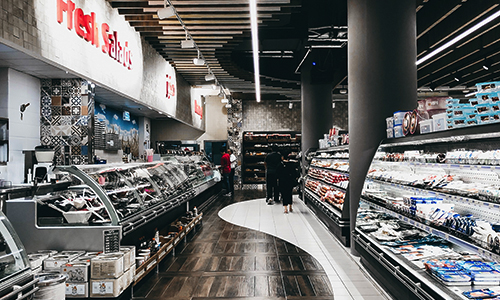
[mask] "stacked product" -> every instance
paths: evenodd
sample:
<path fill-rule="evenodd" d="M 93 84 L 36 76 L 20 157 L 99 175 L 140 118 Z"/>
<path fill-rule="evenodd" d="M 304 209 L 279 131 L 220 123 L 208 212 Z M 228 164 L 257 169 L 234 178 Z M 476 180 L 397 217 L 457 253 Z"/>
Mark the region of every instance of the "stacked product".
<path fill-rule="evenodd" d="M 101 254 L 91 259 L 90 297 L 116 297 L 122 293 L 134 280 L 135 270 L 135 247 L 123 247 L 120 252 L 107 254 Z"/>
<path fill-rule="evenodd" d="M 444 283 L 450 285 L 470 285 L 471 283 L 477 285 L 498 285 L 500 281 L 500 273 L 487 263 L 476 260 L 469 260 L 465 261 L 459 260 L 431 260 L 423 262 L 427 270 L 430 272 Z"/>

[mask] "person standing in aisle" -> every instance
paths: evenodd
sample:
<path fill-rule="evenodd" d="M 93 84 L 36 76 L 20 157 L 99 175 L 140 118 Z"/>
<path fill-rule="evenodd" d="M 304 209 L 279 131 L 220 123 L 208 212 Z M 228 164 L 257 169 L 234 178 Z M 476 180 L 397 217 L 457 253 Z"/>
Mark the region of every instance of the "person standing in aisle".
<path fill-rule="evenodd" d="M 235 170 L 237 166 L 237 158 L 234 154 L 232 150 L 233 149 L 228 149 L 228 153 L 230 156 L 230 163 L 231 171 L 229 176 L 229 180 L 230 192 L 234 197 L 234 182 Z"/>
<path fill-rule="evenodd" d="M 266 188 L 267 192 L 266 201 L 269 205 L 273 205 L 273 195 L 275 202 L 279 202 L 278 177 L 277 176 L 278 169 L 281 163 L 281 154 L 278 153 L 278 146 L 273 144 L 272 148 L 272 152 L 267 155 L 265 159 L 266 179 Z"/>
<path fill-rule="evenodd" d="M 231 196 L 230 186 L 229 182 L 229 178 L 231 171 L 230 156 L 227 152 L 225 148 L 221 148 L 221 155 L 222 153 L 221 162 L 221 166 L 223 178 L 223 186 L 226 190 L 226 196 Z"/>
<path fill-rule="evenodd" d="M 288 153 L 285 153 L 283 161 L 278 171 L 279 187 L 280 191 L 285 214 L 293 211 L 292 204 L 292 197 L 293 189 L 298 183 L 299 174 L 298 167 L 298 162 L 291 160 Z"/>

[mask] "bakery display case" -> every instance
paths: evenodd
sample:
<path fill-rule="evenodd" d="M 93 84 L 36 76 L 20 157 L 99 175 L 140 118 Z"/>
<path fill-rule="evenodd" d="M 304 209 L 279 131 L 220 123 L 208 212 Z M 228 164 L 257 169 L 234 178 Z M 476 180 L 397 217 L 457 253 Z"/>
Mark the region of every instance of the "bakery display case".
<path fill-rule="evenodd" d="M 346 145 L 319 150 L 312 155 L 312 159 L 308 169 L 305 181 L 304 197 L 305 202 L 336 236 L 345 246 L 350 246 L 350 235 L 348 194 L 349 174 L 349 147 Z"/>
<path fill-rule="evenodd" d="M 40 249 L 55 249 L 64 250 L 85 249 L 89 251 L 103 250 L 103 230 L 119 229 L 121 238 L 127 240 L 128 244 L 138 243 L 136 239 L 144 235 L 145 228 L 154 227 L 149 231 L 154 232 L 154 228 L 159 227 L 167 214 L 180 214 L 206 200 L 208 191 L 215 185 L 212 167 L 206 160 L 198 158 L 187 159 L 179 157 L 174 161 L 163 161 L 143 163 L 69 166 L 59 166 L 54 170 L 59 182 L 69 183 L 67 189 L 55 191 L 44 194 L 7 201 L 7 215 L 14 220 L 13 224 L 29 251 Z"/>
<path fill-rule="evenodd" d="M 388 291 L 398 299 L 467 299 L 467 295 L 480 293 L 485 289 L 500 284 L 500 155 L 500 128 L 497 124 L 437 133 L 396 140 L 386 140 L 379 147 L 374 157 L 364 183 L 356 227 L 353 236 L 354 247 L 361 255 L 362 261 Z"/>
<path fill-rule="evenodd" d="M 26 251 L 14 229 L 4 214 L 0 212 L 0 299 L 25 299 L 29 297 L 37 290 L 36 283 L 37 281 L 34 277 L 31 269 Z"/>
<path fill-rule="evenodd" d="M 294 157 L 300 152 L 301 146 L 301 134 L 297 132 L 244 132 L 243 137 L 242 154 L 243 152 L 242 167 L 242 176 L 244 184 L 260 184 L 265 183 L 265 157 L 272 152 L 272 146 L 275 145 L 278 147 L 278 151 L 282 153 L 287 153 Z"/>

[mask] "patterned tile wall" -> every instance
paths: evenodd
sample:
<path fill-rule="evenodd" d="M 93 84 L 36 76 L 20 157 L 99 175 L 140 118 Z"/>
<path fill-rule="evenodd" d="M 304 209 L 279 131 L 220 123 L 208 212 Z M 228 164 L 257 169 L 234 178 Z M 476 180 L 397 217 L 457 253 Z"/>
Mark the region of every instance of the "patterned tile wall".
<path fill-rule="evenodd" d="M 56 163 L 57 165 L 72 164 L 88 164 L 89 140 L 89 121 L 92 114 L 94 105 L 93 94 L 89 92 L 87 81 L 80 79 L 41 79 L 41 113 L 40 136 L 42 145 L 49 145 L 54 147 Z"/>
<path fill-rule="evenodd" d="M 346 101 L 338 101 L 340 102 L 335 102 L 335 106 L 333 109 L 333 125 L 344 130 L 348 130 L 348 102 Z"/>
<path fill-rule="evenodd" d="M 227 113 L 227 117 L 228 139 L 228 143 L 229 147 L 233 150 L 235 155 L 238 157 L 238 161 L 241 162 L 242 160 L 242 123 L 243 119 L 242 117 L 243 113 L 242 108 L 242 100 L 230 99 L 231 108 L 228 108 Z M 235 171 L 235 189 L 240 189 L 242 185 L 241 184 L 241 165 L 238 165 Z"/>
<path fill-rule="evenodd" d="M 297 102 L 293 103 L 293 108 L 289 109 L 288 103 L 272 101 L 263 101 L 259 103 L 255 101 L 243 101 L 243 120 L 242 131 L 301 131 L 301 110 L 300 103 Z"/>

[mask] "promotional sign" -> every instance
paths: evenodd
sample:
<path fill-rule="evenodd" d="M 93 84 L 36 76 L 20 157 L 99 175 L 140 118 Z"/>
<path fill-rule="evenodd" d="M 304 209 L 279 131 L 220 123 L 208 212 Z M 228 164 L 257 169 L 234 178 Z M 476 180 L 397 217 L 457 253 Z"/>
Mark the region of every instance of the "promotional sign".
<path fill-rule="evenodd" d="M 203 109 L 201 105 L 199 104 L 197 100 L 194 101 L 195 106 L 194 107 L 195 111 L 196 112 L 194 113 L 201 117 L 200 118 L 201 120 L 203 117 Z"/>

